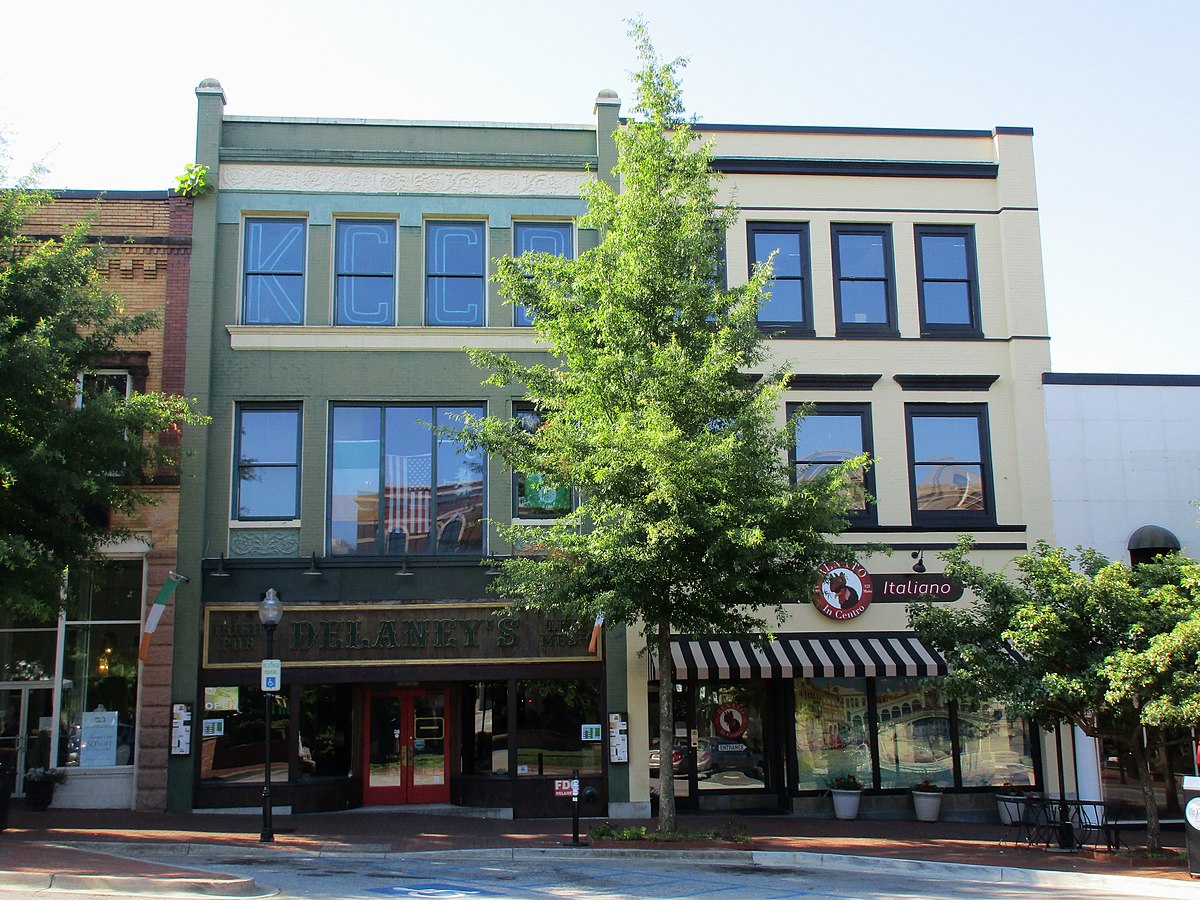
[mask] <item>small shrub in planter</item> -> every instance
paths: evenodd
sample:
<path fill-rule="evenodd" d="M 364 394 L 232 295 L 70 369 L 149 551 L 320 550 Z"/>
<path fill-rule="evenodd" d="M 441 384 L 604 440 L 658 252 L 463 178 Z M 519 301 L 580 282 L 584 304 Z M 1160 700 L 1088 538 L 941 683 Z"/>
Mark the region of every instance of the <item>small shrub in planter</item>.
<path fill-rule="evenodd" d="M 835 817 L 844 820 L 856 819 L 858 815 L 863 785 L 860 779 L 854 773 L 849 773 L 836 776 L 830 780 L 830 789 L 833 800 Z"/>
<path fill-rule="evenodd" d="M 915 814 L 918 821 L 936 822 L 940 815 L 943 788 L 926 779 L 912 787 Z"/>

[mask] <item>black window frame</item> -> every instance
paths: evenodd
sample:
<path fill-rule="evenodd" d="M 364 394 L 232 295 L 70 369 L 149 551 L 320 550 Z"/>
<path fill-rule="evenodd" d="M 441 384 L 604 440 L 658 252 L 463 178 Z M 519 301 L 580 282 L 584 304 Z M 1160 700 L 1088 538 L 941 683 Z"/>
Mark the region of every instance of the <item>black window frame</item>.
<path fill-rule="evenodd" d="M 808 413 L 801 422 L 823 415 L 858 416 L 860 421 L 862 450 L 874 460 L 872 411 L 870 402 L 820 402 L 808 404 L 788 403 L 786 411 L 789 419 L 804 407 L 808 406 Z M 873 465 L 866 467 L 864 473 L 864 488 L 868 496 L 865 510 L 847 510 L 847 517 L 851 530 L 857 527 L 870 527 L 878 524 L 878 511 L 876 497 L 874 469 Z M 789 459 L 792 482 L 798 483 L 798 447 L 794 433 L 789 444 Z"/>
<path fill-rule="evenodd" d="M 836 330 L 837 337 L 899 338 L 896 290 L 896 282 L 892 228 L 889 224 L 831 223 L 831 248 Z M 880 235 L 883 241 L 885 299 L 887 322 L 854 323 L 844 321 L 842 307 L 842 284 L 846 281 L 875 281 L 880 280 L 855 277 L 842 277 L 841 270 L 840 238 L 842 234 L 851 235 L 855 234 Z"/>
<path fill-rule="evenodd" d="M 917 224 L 914 228 L 914 236 L 921 337 L 969 337 L 982 338 L 981 308 L 974 227 L 970 225 L 939 225 Z M 964 240 L 966 258 L 969 324 L 932 323 L 927 320 L 925 298 L 925 286 L 927 282 L 950 283 L 962 283 L 964 279 L 929 278 L 925 277 L 922 237 L 927 236 L 962 236 Z"/>
<path fill-rule="evenodd" d="M 912 525 L 919 526 L 959 528 L 966 527 L 989 527 L 997 524 L 994 490 L 994 480 L 988 411 L 988 404 L 920 403 L 905 403 L 905 421 L 908 474 Z M 932 460 L 924 462 L 916 458 L 914 446 L 914 418 L 974 418 L 977 424 L 980 453 L 980 460 L 954 460 L 950 464 L 979 465 L 982 484 L 981 491 L 984 510 L 923 510 L 918 508 L 916 467 L 920 465 L 934 463 L 944 464 L 946 460 Z"/>
<path fill-rule="evenodd" d="M 571 490 L 571 509 L 561 512 L 547 512 L 532 515 L 528 514 L 522 515 L 520 511 L 520 494 L 521 478 L 532 473 L 525 473 L 512 469 L 512 518 L 516 521 L 527 522 L 531 521 L 559 519 L 572 513 L 577 505 L 578 499 L 576 492 Z M 523 401 L 515 401 L 512 406 L 512 415 L 514 419 L 523 414 L 531 413 L 540 416 L 531 402 Z"/>
<path fill-rule="evenodd" d="M 747 250 L 748 272 L 752 276 L 756 262 L 766 262 L 756 258 L 754 237 L 758 234 L 795 234 L 798 238 L 801 272 L 800 277 L 772 275 L 774 281 L 800 281 L 803 322 L 769 321 L 758 320 L 758 328 L 773 336 L 803 338 L 816 336 L 813 321 L 812 274 L 809 224 L 804 222 L 762 221 L 748 221 L 747 226 Z"/>
<path fill-rule="evenodd" d="M 307 276 L 308 232 L 309 222 L 306 216 L 269 215 L 245 214 L 242 220 L 240 284 L 241 288 L 240 307 L 240 322 L 247 325 L 286 326 L 304 326 L 306 319 L 307 291 L 308 285 Z M 250 240 L 250 228 L 253 222 L 285 222 L 298 223 L 301 227 L 303 244 L 301 251 L 302 268 L 298 271 L 293 270 L 279 271 L 252 269 L 248 258 L 247 247 Z M 249 308 L 251 278 L 279 276 L 299 277 L 301 281 L 298 316 L 297 321 L 279 322 L 266 322 L 250 319 Z"/>
<path fill-rule="evenodd" d="M 441 541 L 435 526 L 438 514 L 437 480 L 438 476 L 437 452 L 439 436 L 436 428 L 430 428 L 430 499 L 429 516 L 431 527 L 424 552 L 414 553 L 409 552 L 407 537 L 399 547 L 390 545 L 385 525 L 384 472 L 386 453 L 386 424 L 385 411 L 389 409 L 430 409 L 432 424 L 436 425 L 440 410 L 478 408 L 483 418 L 487 415 L 488 403 L 482 400 L 463 399 L 451 401 L 334 401 L 328 407 L 325 472 L 326 478 L 324 520 L 325 534 L 324 545 L 326 555 L 349 559 L 368 559 L 385 556 L 437 556 L 443 559 L 468 559 L 486 556 L 488 546 L 487 528 L 483 527 L 480 552 L 445 553 L 440 550 Z M 335 410 L 348 408 L 376 410 L 380 417 L 380 473 L 379 506 L 377 512 L 376 553 L 357 553 L 335 554 L 333 547 L 333 506 L 335 439 L 334 424 Z M 489 461 L 487 453 L 481 450 L 483 457 L 481 464 L 482 523 L 486 524 L 488 517 L 489 484 L 488 471 Z"/>
<path fill-rule="evenodd" d="M 235 407 L 233 435 L 233 486 L 231 502 L 231 520 L 239 522 L 300 521 L 301 516 L 303 425 L 303 403 L 298 402 L 238 402 Z M 244 464 L 242 457 L 242 416 L 247 412 L 294 412 L 296 416 L 296 432 L 295 463 L 262 463 Z M 292 516 L 264 516 L 242 515 L 240 511 L 240 499 L 243 468 L 293 468 L 295 472 L 295 504 Z"/>

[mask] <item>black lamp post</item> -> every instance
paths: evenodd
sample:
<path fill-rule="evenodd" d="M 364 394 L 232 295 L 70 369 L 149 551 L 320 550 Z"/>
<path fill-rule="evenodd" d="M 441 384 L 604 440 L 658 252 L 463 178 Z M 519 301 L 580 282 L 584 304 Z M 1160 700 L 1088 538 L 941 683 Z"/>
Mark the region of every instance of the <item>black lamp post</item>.
<path fill-rule="evenodd" d="M 271 774 L 272 701 L 275 691 L 266 691 L 264 683 L 264 785 L 262 794 L 263 810 L 262 830 L 260 837 L 260 842 L 273 842 Z M 263 660 L 274 659 L 273 640 L 274 632 L 283 615 L 283 607 L 279 593 L 273 588 L 269 588 L 264 593 L 258 607 L 258 614 L 266 634 L 266 652 Z"/>

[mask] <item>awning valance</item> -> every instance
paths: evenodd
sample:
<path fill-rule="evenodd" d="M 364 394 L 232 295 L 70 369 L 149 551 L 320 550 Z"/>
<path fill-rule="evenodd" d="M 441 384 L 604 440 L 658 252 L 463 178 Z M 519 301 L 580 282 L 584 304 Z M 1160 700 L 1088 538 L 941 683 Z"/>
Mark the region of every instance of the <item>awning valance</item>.
<path fill-rule="evenodd" d="M 947 674 L 947 666 L 944 658 L 911 632 L 847 634 L 843 635 L 813 634 L 776 635 L 776 640 L 758 646 L 748 640 L 724 637 L 696 640 L 683 635 L 672 640 L 672 652 L 678 680 L 705 680 L 812 677 L 928 676 Z M 652 661 L 651 678 L 656 679 Z"/>

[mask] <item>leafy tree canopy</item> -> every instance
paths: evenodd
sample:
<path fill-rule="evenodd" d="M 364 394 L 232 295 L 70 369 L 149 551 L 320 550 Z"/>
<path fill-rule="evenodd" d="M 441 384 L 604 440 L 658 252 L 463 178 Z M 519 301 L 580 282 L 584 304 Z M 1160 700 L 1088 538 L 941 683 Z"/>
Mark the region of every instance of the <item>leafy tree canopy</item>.
<path fill-rule="evenodd" d="M 662 747 L 672 746 L 670 632 L 763 634 L 788 601 L 807 601 L 821 562 L 847 555 L 826 537 L 843 529 L 849 497 L 846 473 L 865 464 L 862 458 L 834 468 L 822 478 L 793 484 L 785 453 L 795 425 L 778 417 L 785 372 L 762 373 L 767 356 L 756 316 L 770 278 L 770 265 L 759 265 L 746 285 L 724 290 L 720 254 L 726 231 L 737 219 L 736 209 L 718 205 L 710 142 L 700 142 L 684 116 L 678 73 L 684 61 L 660 62 L 640 21 L 632 29 L 641 60 L 633 118 L 616 133 L 618 191 L 597 179 L 583 189 L 588 212 L 578 223 L 599 233 L 601 243 L 574 260 L 532 253 L 498 260 L 496 279 L 508 299 L 530 310 L 534 329 L 551 357 L 472 351 L 470 356 L 496 386 L 521 385 L 543 420 L 532 432 L 509 418 L 470 419 L 460 438 L 482 446 L 520 472 L 538 473 L 554 486 L 575 489 L 580 500 L 575 513 L 546 528 L 497 525 L 504 537 L 530 553 L 505 561 L 495 589 L 518 604 L 588 615 L 602 613 L 610 624 L 639 624 L 659 654 Z M 661 779 L 660 830 L 674 830 L 672 778 Z"/>
<path fill-rule="evenodd" d="M 22 186 L 0 191 L 0 607 L 28 615 L 48 615 L 57 609 L 64 570 L 95 557 L 99 547 L 123 534 L 109 525 L 108 509 L 129 513 L 152 498 L 138 485 L 160 468 L 173 462 L 167 449 L 144 437 L 199 421 L 182 397 L 151 393 L 125 397 L 102 391 L 78 401 L 81 374 L 94 372 L 98 359 L 128 345 L 129 340 L 159 324 L 157 314 L 126 315 L 120 297 L 104 288 L 99 264 L 104 249 L 88 242 L 85 222 L 69 230 L 59 239 L 38 241 L 22 235 L 22 225 L 33 211 L 52 201 L 48 194 Z"/>
<path fill-rule="evenodd" d="M 1155 844 L 1157 827 L 1144 738 L 1144 727 L 1189 727 L 1200 723 L 1200 565 L 1176 554 L 1133 568 L 1110 562 L 1094 550 L 1080 549 L 1074 554 L 1042 542 L 1016 560 L 1016 578 L 988 571 L 967 559 L 972 543 L 967 537 L 944 556 L 946 574 L 971 589 L 976 599 L 968 609 L 917 603 L 908 608 L 913 628 L 945 655 L 952 669 L 946 683 L 950 694 L 971 702 L 996 698 L 1047 727 L 1057 724 L 1074 724 L 1093 737 L 1109 739 L 1132 754 L 1140 767 Z"/>

